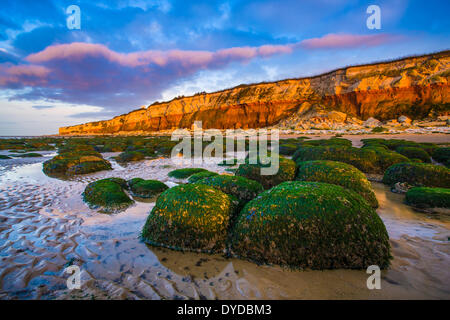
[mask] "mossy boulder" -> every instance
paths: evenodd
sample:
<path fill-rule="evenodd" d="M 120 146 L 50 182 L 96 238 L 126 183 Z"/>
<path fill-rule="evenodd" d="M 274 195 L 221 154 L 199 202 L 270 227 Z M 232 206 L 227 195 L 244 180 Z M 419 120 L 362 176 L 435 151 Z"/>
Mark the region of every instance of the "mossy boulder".
<path fill-rule="evenodd" d="M 365 173 L 370 173 L 383 174 L 386 168 L 396 163 L 408 161 L 409 159 L 395 152 L 390 151 L 383 148 L 369 147 L 361 148 L 357 148 L 345 146 L 302 146 L 294 154 L 293 158 L 296 162 L 300 161 L 321 160 L 329 160 L 338 161 L 350 164 Z"/>
<path fill-rule="evenodd" d="M 218 175 L 218 173 L 209 171 L 203 171 L 194 174 L 189 177 L 188 180 L 189 183 L 195 183 L 205 178 Z"/>
<path fill-rule="evenodd" d="M 77 152 L 67 152 L 59 154 L 53 158 L 43 163 L 43 169 L 44 173 L 51 176 L 54 175 L 71 175 L 91 173 L 93 172 L 105 170 L 111 170 L 112 168 L 110 163 L 102 158 L 101 154 L 95 151 L 79 151 Z"/>
<path fill-rule="evenodd" d="M 226 248 L 228 231 L 238 202 L 230 196 L 210 186 L 198 184 L 185 184 L 168 189 L 159 196 L 154 207 L 148 217 L 142 232 L 142 239 L 151 245 L 167 247 L 178 250 L 183 250 L 222 253 Z"/>
<path fill-rule="evenodd" d="M 287 144 L 280 144 L 279 147 L 279 154 L 283 155 L 287 155 L 289 156 L 293 155 L 299 146 L 300 145 L 289 143 L 285 143 Z"/>
<path fill-rule="evenodd" d="M 144 159 L 145 159 L 145 154 L 141 152 L 137 151 L 126 151 L 124 152 L 123 152 L 116 157 L 117 162 L 122 163 L 130 162 L 135 161 L 140 161 Z"/>
<path fill-rule="evenodd" d="M 27 158 L 40 157 L 44 157 L 41 154 L 37 153 L 25 153 L 21 154 L 16 154 L 10 155 L 14 157 Z"/>
<path fill-rule="evenodd" d="M 156 196 L 168 189 L 168 186 L 162 182 L 155 180 L 146 180 L 139 178 L 135 178 L 128 181 L 128 185 L 130 190 L 134 196 L 142 198 L 151 198 Z"/>
<path fill-rule="evenodd" d="M 264 164 L 259 161 L 255 164 L 247 163 L 241 164 L 235 173 L 236 176 L 241 176 L 258 182 L 265 188 L 263 189 L 268 189 L 283 182 L 288 181 L 292 181 L 295 177 L 296 169 L 296 165 L 294 161 L 283 157 L 279 156 L 279 166 L 278 170 L 275 174 L 271 175 L 262 175 L 262 168 L 266 167 L 270 167 L 270 164 Z"/>
<path fill-rule="evenodd" d="M 121 180 L 114 180 L 120 178 L 108 178 L 106 179 L 98 180 L 88 184 L 83 193 L 83 200 L 88 204 L 90 208 L 95 209 L 100 208 L 104 212 L 109 213 L 119 211 L 124 209 L 131 205 L 133 202 L 124 191 Z"/>
<path fill-rule="evenodd" d="M 242 206 L 246 203 L 254 198 L 265 189 L 263 187 L 259 182 L 239 176 L 219 175 L 217 176 L 209 177 L 201 180 L 196 183 L 210 186 L 232 196 L 236 197 L 239 201 L 240 205 Z"/>
<path fill-rule="evenodd" d="M 344 146 L 302 146 L 297 150 L 293 156 L 293 160 L 297 162 L 316 160 L 328 160 L 339 161 L 350 164 L 362 171 L 368 173 L 377 173 L 381 171 L 376 161 L 377 155 L 373 150 L 361 149 Z"/>
<path fill-rule="evenodd" d="M 376 265 L 386 269 L 391 258 L 388 233 L 382 221 L 373 208 L 358 194 L 340 186 L 324 183 L 295 181 L 283 183 L 261 194 L 246 205 L 240 213 L 232 231 L 231 246 L 233 255 L 261 263 L 270 263 L 302 268 L 323 269 L 346 268 L 364 269 L 371 265 Z"/>
<path fill-rule="evenodd" d="M 13 159 L 11 157 L 4 155 L 0 155 L 0 160 L 2 160 Z"/>
<path fill-rule="evenodd" d="M 450 209 L 450 188 L 440 188 L 420 187 L 416 187 L 410 189 L 406 194 L 405 198 L 405 202 L 410 205 L 419 208 L 445 208 Z"/>
<path fill-rule="evenodd" d="M 422 162 L 427 163 L 431 163 L 430 155 L 425 151 L 422 148 L 412 147 L 401 146 L 396 149 L 396 152 L 405 156 L 410 159 L 420 159 L 421 161 Z"/>
<path fill-rule="evenodd" d="M 373 151 L 375 156 L 373 160 L 376 165 L 377 169 L 375 173 L 383 174 L 387 168 L 394 164 L 411 161 L 407 157 L 396 152 L 382 147 L 370 146 L 363 148 L 368 151 Z"/>
<path fill-rule="evenodd" d="M 303 145 L 308 146 L 343 146 L 350 147 L 352 146 L 352 142 L 350 140 L 342 138 L 329 138 L 331 139 L 327 139 L 309 140 L 304 142 Z"/>
<path fill-rule="evenodd" d="M 298 168 L 296 180 L 303 181 L 308 181 L 323 182 L 342 186 L 343 187 L 354 191 L 361 195 L 373 207 L 378 207 L 378 202 L 374 192 L 370 183 L 362 172 L 353 166 L 342 162 L 323 160 L 312 161 L 298 162 Z"/>
<path fill-rule="evenodd" d="M 208 171 L 206 169 L 200 168 L 184 168 L 182 169 L 177 169 L 169 172 L 167 176 L 172 177 L 178 179 L 185 179 L 196 173 Z"/>
<path fill-rule="evenodd" d="M 436 161 L 445 165 L 445 166 L 450 167 L 450 147 L 446 147 L 442 148 L 438 148 L 434 150 L 432 154 L 432 158 Z"/>
<path fill-rule="evenodd" d="M 385 173 L 383 179 L 383 183 L 390 185 L 393 185 L 398 182 L 402 183 L 406 183 L 412 186 L 441 187 L 446 187 L 450 186 L 450 169 L 442 166 L 420 163 L 399 163 L 401 164 L 396 164 L 388 168 Z"/>

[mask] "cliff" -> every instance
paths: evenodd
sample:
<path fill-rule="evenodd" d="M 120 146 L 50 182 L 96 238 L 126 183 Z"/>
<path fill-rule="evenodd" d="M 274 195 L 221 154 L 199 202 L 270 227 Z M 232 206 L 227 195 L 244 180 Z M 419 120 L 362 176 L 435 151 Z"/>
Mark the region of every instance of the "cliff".
<path fill-rule="evenodd" d="M 181 128 L 190 128 L 195 120 L 203 120 L 203 128 L 254 128 L 270 126 L 288 118 L 293 114 L 308 114 L 317 109 L 342 112 L 351 117 L 363 120 L 372 117 L 382 120 L 393 119 L 403 114 L 415 120 L 426 117 L 431 114 L 448 113 L 450 106 L 449 76 L 450 72 L 450 50 L 424 56 L 410 57 L 388 62 L 342 68 L 318 76 L 239 86 L 218 92 L 198 94 L 193 96 L 177 98 L 168 102 L 156 103 L 144 108 L 107 120 L 60 128 L 59 133 L 63 135 L 118 134 L 142 133 Z"/>

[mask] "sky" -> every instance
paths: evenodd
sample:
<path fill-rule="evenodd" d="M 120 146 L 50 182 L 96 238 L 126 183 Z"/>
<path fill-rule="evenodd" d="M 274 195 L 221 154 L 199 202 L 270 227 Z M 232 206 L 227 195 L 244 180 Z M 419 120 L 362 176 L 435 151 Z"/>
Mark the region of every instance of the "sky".
<path fill-rule="evenodd" d="M 429 1 L 386 0 L 380 1 L 304 0 L 218 1 L 152 0 L 87 1 L 83 0 L 1 0 L 0 21 L 0 136 L 56 134 L 59 127 L 110 118 L 158 101 L 169 100 L 177 96 L 220 90 L 244 83 L 252 83 L 315 75 L 340 67 L 450 49 L 450 1 Z M 380 8 L 380 29 L 368 28 L 367 21 L 371 14 L 366 11 L 371 4 Z M 67 8 L 75 4 L 80 10 L 79 28 L 73 28 L 73 11 L 67 12 Z"/>

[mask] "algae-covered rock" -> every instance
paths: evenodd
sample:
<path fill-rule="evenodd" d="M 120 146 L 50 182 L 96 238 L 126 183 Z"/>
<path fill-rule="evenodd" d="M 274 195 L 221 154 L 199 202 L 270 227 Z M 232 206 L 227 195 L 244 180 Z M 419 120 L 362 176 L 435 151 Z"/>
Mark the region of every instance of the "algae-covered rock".
<path fill-rule="evenodd" d="M 419 208 L 445 208 L 450 209 L 450 188 L 440 188 L 420 187 L 416 187 L 410 189 L 406 194 L 405 198 L 405 202 L 410 205 Z"/>
<path fill-rule="evenodd" d="M 432 154 L 432 158 L 436 161 L 445 165 L 445 166 L 450 167 L 450 147 L 446 147 L 442 148 L 438 148 L 434 150 Z"/>
<path fill-rule="evenodd" d="M 382 147 L 371 146 L 367 146 L 362 149 L 375 152 L 374 156 L 373 161 L 376 165 L 377 169 L 376 173 L 383 174 L 387 168 L 394 164 L 405 162 L 409 162 L 407 157 L 398 153 Z"/>
<path fill-rule="evenodd" d="M 218 173 L 209 171 L 202 171 L 192 175 L 188 178 L 188 182 L 191 183 L 195 183 L 205 178 L 218 175 Z"/>
<path fill-rule="evenodd" d="M 151 198 L 155 196 L 168 189 L 168 186 L 162 182 L 155 180 L 146 180 L 139 178 L 134 178 L 128 181 L 128 185 L 133 195 L 142 198 Z"/>
<path fill-rule="evenodd" d="M 225 193 L 233 196 L 237 198 L 242 205 L 256 197 L 260 193 L 264 190 L 263 186 L 259 182 L 242 177 L 238 176 L 218 175 L 219 176 L 209 177 L 201 180 L 196 183 L 208 185 Z"/>
<path fill-rule="evenodd" d="M 107 179 L 98 180 L 88 184 L 83 193 L 83 199 L 90 207 L 94 209 L 101 208 L 103 212 L 108 212 L 108 213 L 122 210 L 130 206 L 133 202 L 124 191 L 122 186 L 118 179 L 116 182 L 114 178 L 109 178 Z"/>
<path fill-rule="evenodd" d="M 83 174 L 105 170 L 111 170 L 111 165 L 108 161 L 104 160 L 100 153 L 93 151 L 79 151 L 75 152 L 67 152 L 61 153 L 49 160 L 43 163 L 43 169 L 44 173 L 51 176 L 54 175 L 66 175 Z"/>
<path fill-rule="evenodd" d="M 234 255 L 261 263 L 271 263 L 296 267 L 318 269 L 347 268 L 366 268 L 371 265 L 376 265 L 386 269 L 391 258 L 388 233 L 382 221 L 375 211 L 359 194 L 339 186 L 323 183 L 294 181 L 296 182 L 286 182 L 264 192 L 247 204 L 240 213 L 232 231 L 231 248 Z"/>
<path fill-rule="evenodd" d="M 135 161 L 139 161 L 145 159 L 145 157 L 144 153 L 137 151 L 127 151 L 123 152 L 116 157 L 116 160 L 121 163 L 123 163 Z"/>
<path fill-rule="evenodd" d="M 2 160 L 13 159 L 11 157 L 4 155 L 0 155 L 0 160 Z"/>
<path fill-rule="evenodd" d="M 427 163 L 431 163 L 430 155 L 425 151 L 421 148 L 413 147 L 401 146 L 396 149 L 396 152 L 405 156 L 410 159 L 420 159 L 421 161 L 422 162 Z"/>
<path fill-rule="evenodd" d="M 381 148 L 372 147 L 358 148 L 343 146 L 320 146 L 314 147 L 302 146 L 294 154 L 293 158 L 296 162 L 300 161 L 321 160 L 329 160 L 338 161 L 350 164 L 365 173 L 370 173 L 383 174 L 386 168 L 393 164 L 407 161 L 409 159 L 397 153 Z"/>
<path fill-rule="evenodd" d="M 378 202 L 372 188 L 371 184 L 363 173 L 353 166 L 342 162 L 323 160 L 312 161 L 298 162 L 298 168 L 296 180 L 307 181 L 324 182 L 341 186 L 354 191 L 361 195 L 373 207 L 378 207 Z"/>
<path fill-rule="evenodd" d="M 367 173 L 379 173 L 380 169 L 375 160 L 377 156 L 375 152 L 371 150 L 354 148 L 345 146 L 302 146 L 294 153 L 293 159 L 297 162 L 301 161 L 320 160 L 329 160 L 345 162 L 354 166 L 360 170 Z"/>
<path fill-rule="evenodd" d="M 393 185 L 398 182 L 405 182 L 412 186 L 441 187 L 446 187 L 450 186 L 450 169 L 445 167 L 436 165 L 419 163 L 399 163 L 401 164 L 396 164 L 388 168 L 385 173 L 383 179 L 383 183 L 390 185 Z"/>
<path fill-rule="evenodd" d="M 270 164 L 263 164 L 259 161 L 255 164 L 245 163 L 241 164 L 235 173 L 236 176 L 241 176 L 259 182 L 266 190 L 276 185 L 286 181 L 292 181 L 295 177 L 296 169 L 296 165 L 294 161 L 280 156 L 279 159 L 279 166 L 278 170 L 275 174 L 271 175 L 263 175 L 261 169 L 264 167 L 270 167 Z"/>
<path fill-rule="evenodd" d="M 304 141 L 302 144 L 305 146 L 343 146 L 350 147 L 352 146 L 352 142 L 350 140 L 342 138 L 332 138 L 328 139 L 324 139 L 312 140 Z"/>
<path fill-rule="evenodd" d="M 226 249 L 227 236 L 230 222 L 235 212 L 237 201 L 230 196 L 212 187 L 199 184 L 187 184 L 174 187 L 163 192 L 158 198 L 154 207 L 148 217 L 142 232 L 142 239 L 150 244 L 180 250 L 187 250 L 209 252 L 222 252 Z"/>
<path fill-rule="evenodd" d="M 71 166 L 67 169 L 66 174 L 71 175 L 85 174 L 104 170 L 110 170 L 111 166 L 105 161 L 88 161 L 72 166 Z"/>
<path fill-rule="evenodd" d="M 206 169 L 200 168 L 185 168 L 181 169 L 177 169 L 169 172 L 167 176 L 179 179 L 185 179 L 192 175 L 196 173 L 207 171 Z"/>
<path fill-rule="evenodd" d="M 283 155 L 287 155 L 289 156 L 293 155 L 299 146 L 300 145 L 295 144 L 291 144 L 288 143 L 284 144 L 280 144 L 279 147 L 279 154 Z"/>
<path fill-rule="evenodd" d="M 41 154 L 37 153 L 24 153 L 20 154 L 16 154 L 10 155 L 14 157 L 27 158 L 40 157 L 44 157 Z"/>

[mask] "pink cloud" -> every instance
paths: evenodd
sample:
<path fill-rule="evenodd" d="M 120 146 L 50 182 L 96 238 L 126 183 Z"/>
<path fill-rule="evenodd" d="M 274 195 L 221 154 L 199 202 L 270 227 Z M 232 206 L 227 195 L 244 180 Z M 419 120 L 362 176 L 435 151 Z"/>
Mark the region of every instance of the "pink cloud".
<path fill-rule="evenodd" d="M 37 85 L 45 83 L 47 77 L 51 71 L 51 70 L 46 67 L 37 65 L 12 65 L 7 64 L 3 65 L 0 65 L 0 85 L 12 84 L 20 82 L 27 85 Z"/>
<path fill-rule="evenodd" d="M 304 40 L 298 44 L 305 49 L 319 49 L 348 48 L 352 48 L 366 46 L 375 46 L 392 41 L 393 37 L 387 34 L 363 35 L 341 34 L 328 34 L 322 37 Z"/>
<path fill-rule="evenodd" d="M 15 65 L 8 63 L 0 64 L 0 87 L 17 89 L 29 86 L 31 90 L 14 98 L 21 99 L 37 99 L 44 98 L 73 103 L 97 105 L 109 108 L 128 108 L 142 104 L 152 99 L 157 99 L 162 91 L 180 79 L 191 76 L 200 70 L 222 68 L 230 63 L 236 62 L 247 63 L 253 59 L 270 57 L 275 55 L 290 54 L 295 50 L 312 49 L 348 48 L 378 45 L 392 40 L 392 35 L 371 35 L 329 34 L 322 37 L 284 45 L 265 45 L 257 47 L 234 47 L 211 51 L 167 50 L 169 51 L 153 50 L 125 53 L 116 52 L 101 44 L 79 43 L 52 45 L 39 52 L 29 55 L 24 59 L 30 64 Z"/>

